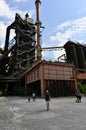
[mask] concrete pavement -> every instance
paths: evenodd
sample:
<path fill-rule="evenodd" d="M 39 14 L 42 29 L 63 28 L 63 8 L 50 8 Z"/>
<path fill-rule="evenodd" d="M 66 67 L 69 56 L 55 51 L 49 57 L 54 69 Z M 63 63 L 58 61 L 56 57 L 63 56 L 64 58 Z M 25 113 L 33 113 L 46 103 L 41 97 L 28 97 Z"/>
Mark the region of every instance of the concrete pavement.
<path fill-rule="evenodd" d="M 86 97 L 83 97 L 81 103 L 76 103 L 75 101 L 75 97 L 54 98 L 51 99 L 50 106 L 50 110 L 48 111 L 46 111 L 46 104 L 44 99 L 37 99 L 35 103 L 34 101 L 33 103 L 32 98 L 30 102 L 28 102 L 27 97 L 0 97 L 0 130 L 86 130 Z"/>

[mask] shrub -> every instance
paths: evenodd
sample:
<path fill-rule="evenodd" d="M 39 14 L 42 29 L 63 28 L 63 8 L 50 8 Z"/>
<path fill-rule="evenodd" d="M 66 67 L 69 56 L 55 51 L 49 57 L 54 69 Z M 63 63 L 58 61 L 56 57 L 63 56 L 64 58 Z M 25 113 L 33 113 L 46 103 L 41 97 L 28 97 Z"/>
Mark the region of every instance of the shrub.
<path fill-rule="evenodd" d="M 81 93 L 86 94 L 86 84 L 82 84 L 81 82 L 78 82 L 78 88 L 80 89 Z"/>
<path fill-rule="evenodd" d="M 2 91 L 0 91 L 0 96 L 2 96 Z"/>

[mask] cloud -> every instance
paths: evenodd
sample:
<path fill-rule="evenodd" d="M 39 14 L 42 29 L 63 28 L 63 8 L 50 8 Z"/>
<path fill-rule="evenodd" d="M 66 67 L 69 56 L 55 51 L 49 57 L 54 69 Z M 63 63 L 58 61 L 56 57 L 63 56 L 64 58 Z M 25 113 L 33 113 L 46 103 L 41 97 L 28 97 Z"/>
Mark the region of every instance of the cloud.
<path fill-rule="evenodd" d="M 78 11 L 78 14 L 86 13 L 86 7 L 81 9 Z"/>
<path fill-rule="evenodd" d="M 54 28 L 56 29 L 51 31 L 54 33 L 51 33 L 49 38 L 46 43 L 47 46 L 48 44 L 48 43 L 55 47 L 58 46 L 63 46 L 69 39 L 74 41 L 83 42 L 83 43 L 86 42 L 86 17 L 82 17 L 82 18 L 77 19 L 64 22 L 61 24 L 56 27 L 58 28 Z M 53 54 L 55 59 L 59 57 L 61 55 L 65 53 L 65 51 L 63 50 L 59 50 L 57 51 L 53 51 Z M 47 53 L 44 54 L 47 56 Z M 49 56 L 49 53 L 48 54 Z"/>
<path fill-rule="evenodd" d="M 27 11 L 28 10 L 23 11 L 16 8 L 17 7 L 13 8 L 15 7 L 11 7 L 8 5 L 9 4 L 4 1 L 6 0 L 0 0 L 0 17 L 6 19 L 8 19 L 12 21 L 15 17 L 15 14 L 18 13 L 24 17 L 24 16 Z M 30 18 L 34 13 L 34 10 L 29 10 L 29 14 Z M 20 0 L 22 1 L 24 0 Z"/>
<path fill-rule="evenodd" d="M 7 26 L 11 24 L 14 20 L 15 18 L 15 14 L 18 13 L 19 13 L 20 17 L 21 15 L 23 19 L 24 18 L 26 13 L 27 13 L 27 10 L 22 11 L 22 10 L 17 9 L 16 7 L 14 8 L 15 7 L 10 7 L 8 4 L 8 2 L 7 4 L 5 0 L 0 0 L 0 46 L 4 46 L 3 45 L 5 42 L 6 28 Z M 29 17 L 33 17 L 31 16 L 34 15 L 35 11 L 33 10 L 29 10 Z M 20 0 L 23 1 L 25 0 Z"/>
<path fill-rule="evenodd" d="M 0 47 L 2 47 L 3 49 L 4 44 L 3 44 L 5 41 L 6 27 L 3 23 L 4 22 L 0 22 Z"/>
<path fill-rule="evenodd" d="M 0 0 L 0 17 L 5 18 L 12 19 L 14 16 L 14 9 L 13 11 L 12 7 L 9 6 L 5 1 L 6 0 Z"/>
<path fill-rule="evenodd" d="M 19 3 L 20 2 L 26 2 L 28 0 L 15 0 L 15 2 Z"/>
<path fill-rule="evenodd" d="M 57 42 L 59 46 L 60 45 L 65 44 L 65 43 L 68 39 L 81 40 L 85 40 L 83 39 L 79 39 L 82 37 L 80 36 L 86 35 L 86 17 L 81 17 L 83 18 L 78 19 L 65 22 L 61 24 L 57 27 L 57 32 L 53 35 L 52 33 L 51 35 L 49 39 L 49 40 L 53 42 Z"/>

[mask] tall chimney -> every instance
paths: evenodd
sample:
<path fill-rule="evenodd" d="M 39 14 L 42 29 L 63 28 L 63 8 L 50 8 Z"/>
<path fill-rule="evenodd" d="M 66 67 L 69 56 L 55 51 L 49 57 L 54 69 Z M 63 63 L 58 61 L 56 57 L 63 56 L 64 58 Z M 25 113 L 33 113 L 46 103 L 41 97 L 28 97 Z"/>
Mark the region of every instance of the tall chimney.
<path fill-rule="evenodd" d="M 40 28 L 41 24 L 40 19 L 40 9 L 39 11 L 41 2 L 40 0 L 36 0 L 35 2 L 36 8 L 36 19 L 37 33 L 37 60 L 41 60 L 42 55 L 41 54 L 41 39 Z"/>

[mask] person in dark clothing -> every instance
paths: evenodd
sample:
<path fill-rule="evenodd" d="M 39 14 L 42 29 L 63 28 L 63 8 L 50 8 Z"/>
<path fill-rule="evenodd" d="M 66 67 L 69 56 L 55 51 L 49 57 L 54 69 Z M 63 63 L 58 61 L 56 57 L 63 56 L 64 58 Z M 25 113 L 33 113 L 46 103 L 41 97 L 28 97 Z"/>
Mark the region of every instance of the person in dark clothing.
<path fill-rule="evenodd" d="M 28 97 L 28 102 L 30 102 L 30 97 Z"/>
<path fill-rule="evenodd" d="M 47 111 L 49 110 L 50 105 L 49 104 L 50 98 L 50 94 L 48 90 L 46 90 L 45 94 L 45 98 Z"/>
<path fill-rule="evenodd" d="M 80 90 L 78 88 L 75 93 L 76 99 L 77 97 L 76 102 L 80 103 L 81 101 L 81 96 L 82 98 Z"/>

